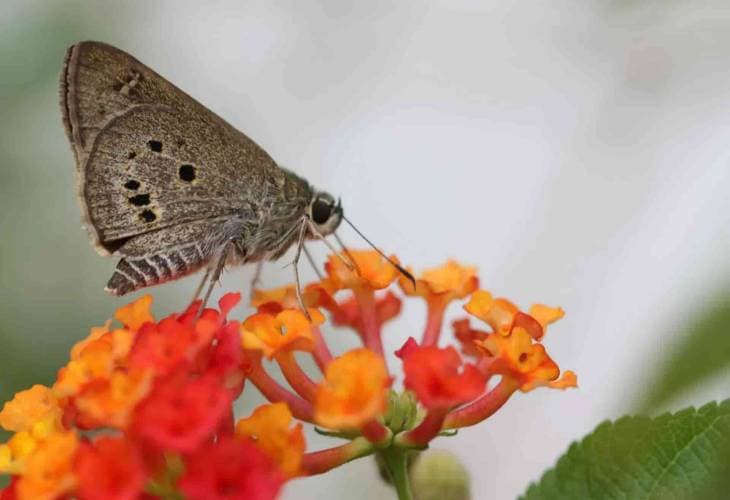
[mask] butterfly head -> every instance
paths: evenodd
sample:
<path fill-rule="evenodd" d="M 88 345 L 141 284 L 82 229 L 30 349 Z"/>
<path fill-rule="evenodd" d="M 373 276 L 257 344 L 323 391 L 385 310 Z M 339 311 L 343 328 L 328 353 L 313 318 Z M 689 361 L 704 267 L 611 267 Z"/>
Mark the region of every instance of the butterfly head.
<path fill-rule="evenodd" d="M 311 201 L 307 209 L 307 214 L 323 237 L 333 233 L 341 223 L 343 215 L 343 211 L 340 200 L 336 200 L 333 196 L 325 192 L 316 192 Z"/>

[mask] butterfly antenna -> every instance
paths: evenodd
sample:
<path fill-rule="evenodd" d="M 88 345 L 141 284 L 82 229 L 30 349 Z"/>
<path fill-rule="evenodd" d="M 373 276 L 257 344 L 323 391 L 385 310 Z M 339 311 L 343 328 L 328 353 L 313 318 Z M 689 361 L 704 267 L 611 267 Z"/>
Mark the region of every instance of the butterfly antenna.
<path fill-rule="evenodd" d="M 352 222 L 343 215 L 341 216 L 353 230 L 366 242 L 375 250 L 385 259 L 398 270 L 401 274 L 409 280 L 415 288 L 416 286 L 416 281 L 411 273 L 389 257 L 381 250 L 368 239 L 360 230 L 356 228 Z"/>

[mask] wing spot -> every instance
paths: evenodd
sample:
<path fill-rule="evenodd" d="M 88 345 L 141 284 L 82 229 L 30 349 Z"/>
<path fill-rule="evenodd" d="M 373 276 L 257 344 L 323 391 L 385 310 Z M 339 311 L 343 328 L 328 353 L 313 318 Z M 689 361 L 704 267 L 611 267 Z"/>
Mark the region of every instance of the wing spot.
<path fill-rule="evenodd" d="M 179 176 L 182 181 L 187 182 L 191 182 L 195 180 L 196 176 L 196 170 L 194 166 L 189 164 L 184 164 L 179 167 Z"/>
<path fill-rule="evenodd" d="M 154 211 L 149 209 L 144 209 L 140 214 L 140 219 L 146 223 L 151 223 L 155 221 L 157 217 L 157 216 Z"/>
<path fill-rule="evenodd" d="M 140 182 L 132 179 L 132 180 L 127 181 L 124 185 L 125 188 L 131 190 L 137 190 L 140 186 Z"/>
<path fill-rule="evenodd" d="M 160 141 L 154 140 L 149 140 L 147 144 L 150 150 L 158 153 L 162 151 L 162 144 Z"/>
<path fill-rule="evenodd" d="M 128 153 L 128 159 L 134 159 L 136 156 L 136 152 L 133 151 Z"/>
<path fill-rule="evenodd" d="M 142 206 L 149 205 L 150 203 L 150 195 L 146 193 L 144 194 L 140 194 L 130 197 L 129 200 L 130 203 L 136 206 Z"/>

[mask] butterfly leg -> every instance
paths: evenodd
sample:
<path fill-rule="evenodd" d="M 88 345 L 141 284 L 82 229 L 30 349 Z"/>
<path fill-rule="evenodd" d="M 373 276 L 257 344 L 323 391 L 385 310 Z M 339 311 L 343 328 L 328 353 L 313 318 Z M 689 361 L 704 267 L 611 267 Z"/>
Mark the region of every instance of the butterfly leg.
<path fill-rule="evenodd" d="M 296 252 L 293 263 L 295 278 L 295 284 L 297 300 L 301 309 L 307 318 L 311 321 L 311 317 L 305 304 L 302 296 L 300 279 L 298 267 L 298 263 L 304 246 L 304 242 L 308 225 L 307 226 L 306 218 L 301 224 Z"/>
<path fill-rule="evenodd" d="M 213 289 L 219 280 L 227 259 L 232 244 L 229 242 L 224 245 L 219 256 L 210 278 L 207 290 L 200 307 L 198 311 L 198 317 L 201 315 L 212 293 Z M 210 274 L 210 267 L 209 270 L 206 274 Z"/>
<path fill-rule="evenodd" d="M 305 255 L 314 271 L 318 277 L 318 278 L 321 282 L 324 278 L 324 277 L 321 272 L 318 268 L 314 259 L 312 255 L 304 243 L 301 245 Z"/>
<path fill-rule="evenodd" d="M 264 256 L 259 262 L 257 262 L 253 277 L 250 284 L 249 291 L 249 296 L 252 298 L 254 295 L 255 290 L 259 283 L 264 263 L 264 262 L 268 260 L 268 256 Z"/>
<path fill-rule="evenodd" d="M 191 301 L 191 304 L 195 302 L 199 297 L 202 290 L 210 275 L 211 271 L 210 266 L 207 266 L 205 271 L 203 277 L 198 285 Z"/>

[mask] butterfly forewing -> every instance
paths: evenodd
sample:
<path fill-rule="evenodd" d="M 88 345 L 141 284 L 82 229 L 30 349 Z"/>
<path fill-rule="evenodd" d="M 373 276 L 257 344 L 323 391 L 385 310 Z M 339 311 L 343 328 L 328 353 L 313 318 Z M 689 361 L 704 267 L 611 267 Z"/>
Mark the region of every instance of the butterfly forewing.
<path fill-rule="evenodd" d="M 119 251 L 133 245 L 135 236 L 184 224 L 191 221 L 210 221 L 213 234 L 225 216 L 256 217 L 255 197 L 250 194 L 264 192 L 279 168 L 262 148 L 163 78 L 129 55 L 108 45 L 95 42 L 82 42 L 69 49 L 61 80 L 61 101 L 67 134 L 73 146 L 79 170 L 79 195 L 89 231 L 98 249 L 104 253 Z M 165 246 L 149 249 L 150 254 L 164 250 Z"/>

